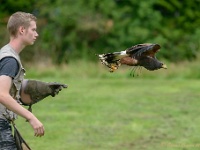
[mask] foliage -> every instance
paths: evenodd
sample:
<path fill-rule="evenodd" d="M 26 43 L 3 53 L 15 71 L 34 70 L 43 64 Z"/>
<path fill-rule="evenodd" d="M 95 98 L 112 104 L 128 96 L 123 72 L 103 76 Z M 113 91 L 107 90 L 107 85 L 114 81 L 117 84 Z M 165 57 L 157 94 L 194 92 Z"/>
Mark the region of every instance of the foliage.
<path fill-rule="evenodd" d="M 29 11 L 33 9 L 33 6 L 35 2 L 35 0 L 27 0 L 29 1 L 23 0 L 0 0 L 0 18 L 2 18 L 6 16 L 7 18 L 8 14 L 9 14 L 13 13 L 17 11 Z"/>
<path fill-rule="evenodd" d="M 162 57 L 170 61 L 181 61 L 185 59 L 191 60 L 195 58 L 200 49 L 200 21 L 199 0 L 190 1 L 184 0 L 183 1 L 177 0 L 159 0 L 144 0 L 140 1 L 134 0 L 69 0 L 60 0 L 54 1 L 50 0 L 36 1 L 14 1 L 10 0 L 8 1 L 3 1 L 2 5 L 0 5 L 0 12 L 4 12 L 4 16 L 7 16 L 17 9 L 20 10 L 26 6 L 25 12 L 26 11 L 34 13 L 38 18 L 38 32 L 40 33 L 40 37 L 38 40 L 38 46 L 35 46 L 26 51 L 23 58 L 34 56 L 34 58 L 43 57 L 49 57 L 56 63 L 61 63 L 76 59 L 93 60 L 98 60 L 94 56 L 95 53 L 103 53 L 123 50 L 133 45 L 140 43 L 158 43 L 163 47 L 158 57 Z M 15 9 L 6 9 L 11 2 L 13 7 L 16 3 Z"/>

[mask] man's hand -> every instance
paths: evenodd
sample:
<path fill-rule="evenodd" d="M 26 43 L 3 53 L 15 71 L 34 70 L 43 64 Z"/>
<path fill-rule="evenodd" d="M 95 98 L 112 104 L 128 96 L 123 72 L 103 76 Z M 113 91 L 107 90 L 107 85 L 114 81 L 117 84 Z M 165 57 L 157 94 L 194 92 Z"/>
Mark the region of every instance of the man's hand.
<path fill-rule="evenodd" d="M 34 134 L 37 138 L 39 136 L 40 137 L 44 135 L 45 131 L 43 124 L 33 115 L 32 116 L 32 117 L 26 120 L 30 123 L 30 124 L 34 130 Z"/>

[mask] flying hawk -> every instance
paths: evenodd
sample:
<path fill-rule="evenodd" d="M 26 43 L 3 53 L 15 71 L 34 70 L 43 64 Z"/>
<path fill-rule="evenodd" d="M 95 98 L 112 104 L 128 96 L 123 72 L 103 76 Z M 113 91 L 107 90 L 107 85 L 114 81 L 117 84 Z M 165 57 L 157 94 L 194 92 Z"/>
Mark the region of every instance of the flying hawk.
<path fill-rule="evenodd" d="M 118 69 L 121 64 L 127 65 L 130 66 L 141 66 L 145 68 L 150 71 L 156 70 L 162 68 L 167 69 L 167 66 L 158 60 L 155 55 L 159 50 L 161 48 L 159 44 L 156 44 L 146 43 L 144 44 L 139 44 L 126 49 L 126 50 L 118 52 L 109 53 L 105 54 L 99 54 L 98 56 L 102 64 L 106 65 L 109 69 L 110 72 L 113 72 Z"/>

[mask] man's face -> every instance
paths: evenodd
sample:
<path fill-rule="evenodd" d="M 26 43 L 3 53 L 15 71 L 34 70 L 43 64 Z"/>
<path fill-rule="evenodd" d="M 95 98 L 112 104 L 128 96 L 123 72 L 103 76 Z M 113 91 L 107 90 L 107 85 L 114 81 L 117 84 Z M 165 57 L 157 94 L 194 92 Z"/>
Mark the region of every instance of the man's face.
<path fill-rule="evenodd" d="M 33 45 L 38 36 L 38 34 L 36 30 L 37 29 L 36 22 L 35 21 L 31 21 L 30 24 L 30 26 L 29 27 L 25 29 L 25 33 L 23 37 L 24 44 L 27 45 Z"/>

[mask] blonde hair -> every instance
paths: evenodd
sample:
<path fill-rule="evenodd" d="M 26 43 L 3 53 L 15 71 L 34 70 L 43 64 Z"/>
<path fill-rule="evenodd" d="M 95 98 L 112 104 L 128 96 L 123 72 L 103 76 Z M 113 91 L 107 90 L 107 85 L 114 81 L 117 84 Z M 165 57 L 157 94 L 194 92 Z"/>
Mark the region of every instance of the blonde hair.
<path fill-rule="evenodd" d="M 13 14 L 12 14 L 9 19 L 7 25 L 8 33 L 9 31 L 10 35 L 15 37 L 17 36 L 17 32 L 20 26 L 25 26 L 23 27 L 28 28 L 30 26 L 30 22 L 33 21 L 37 22 L 36 21 L 37 19 L 33 14 L 22 12 L 17 12 Z"/>

